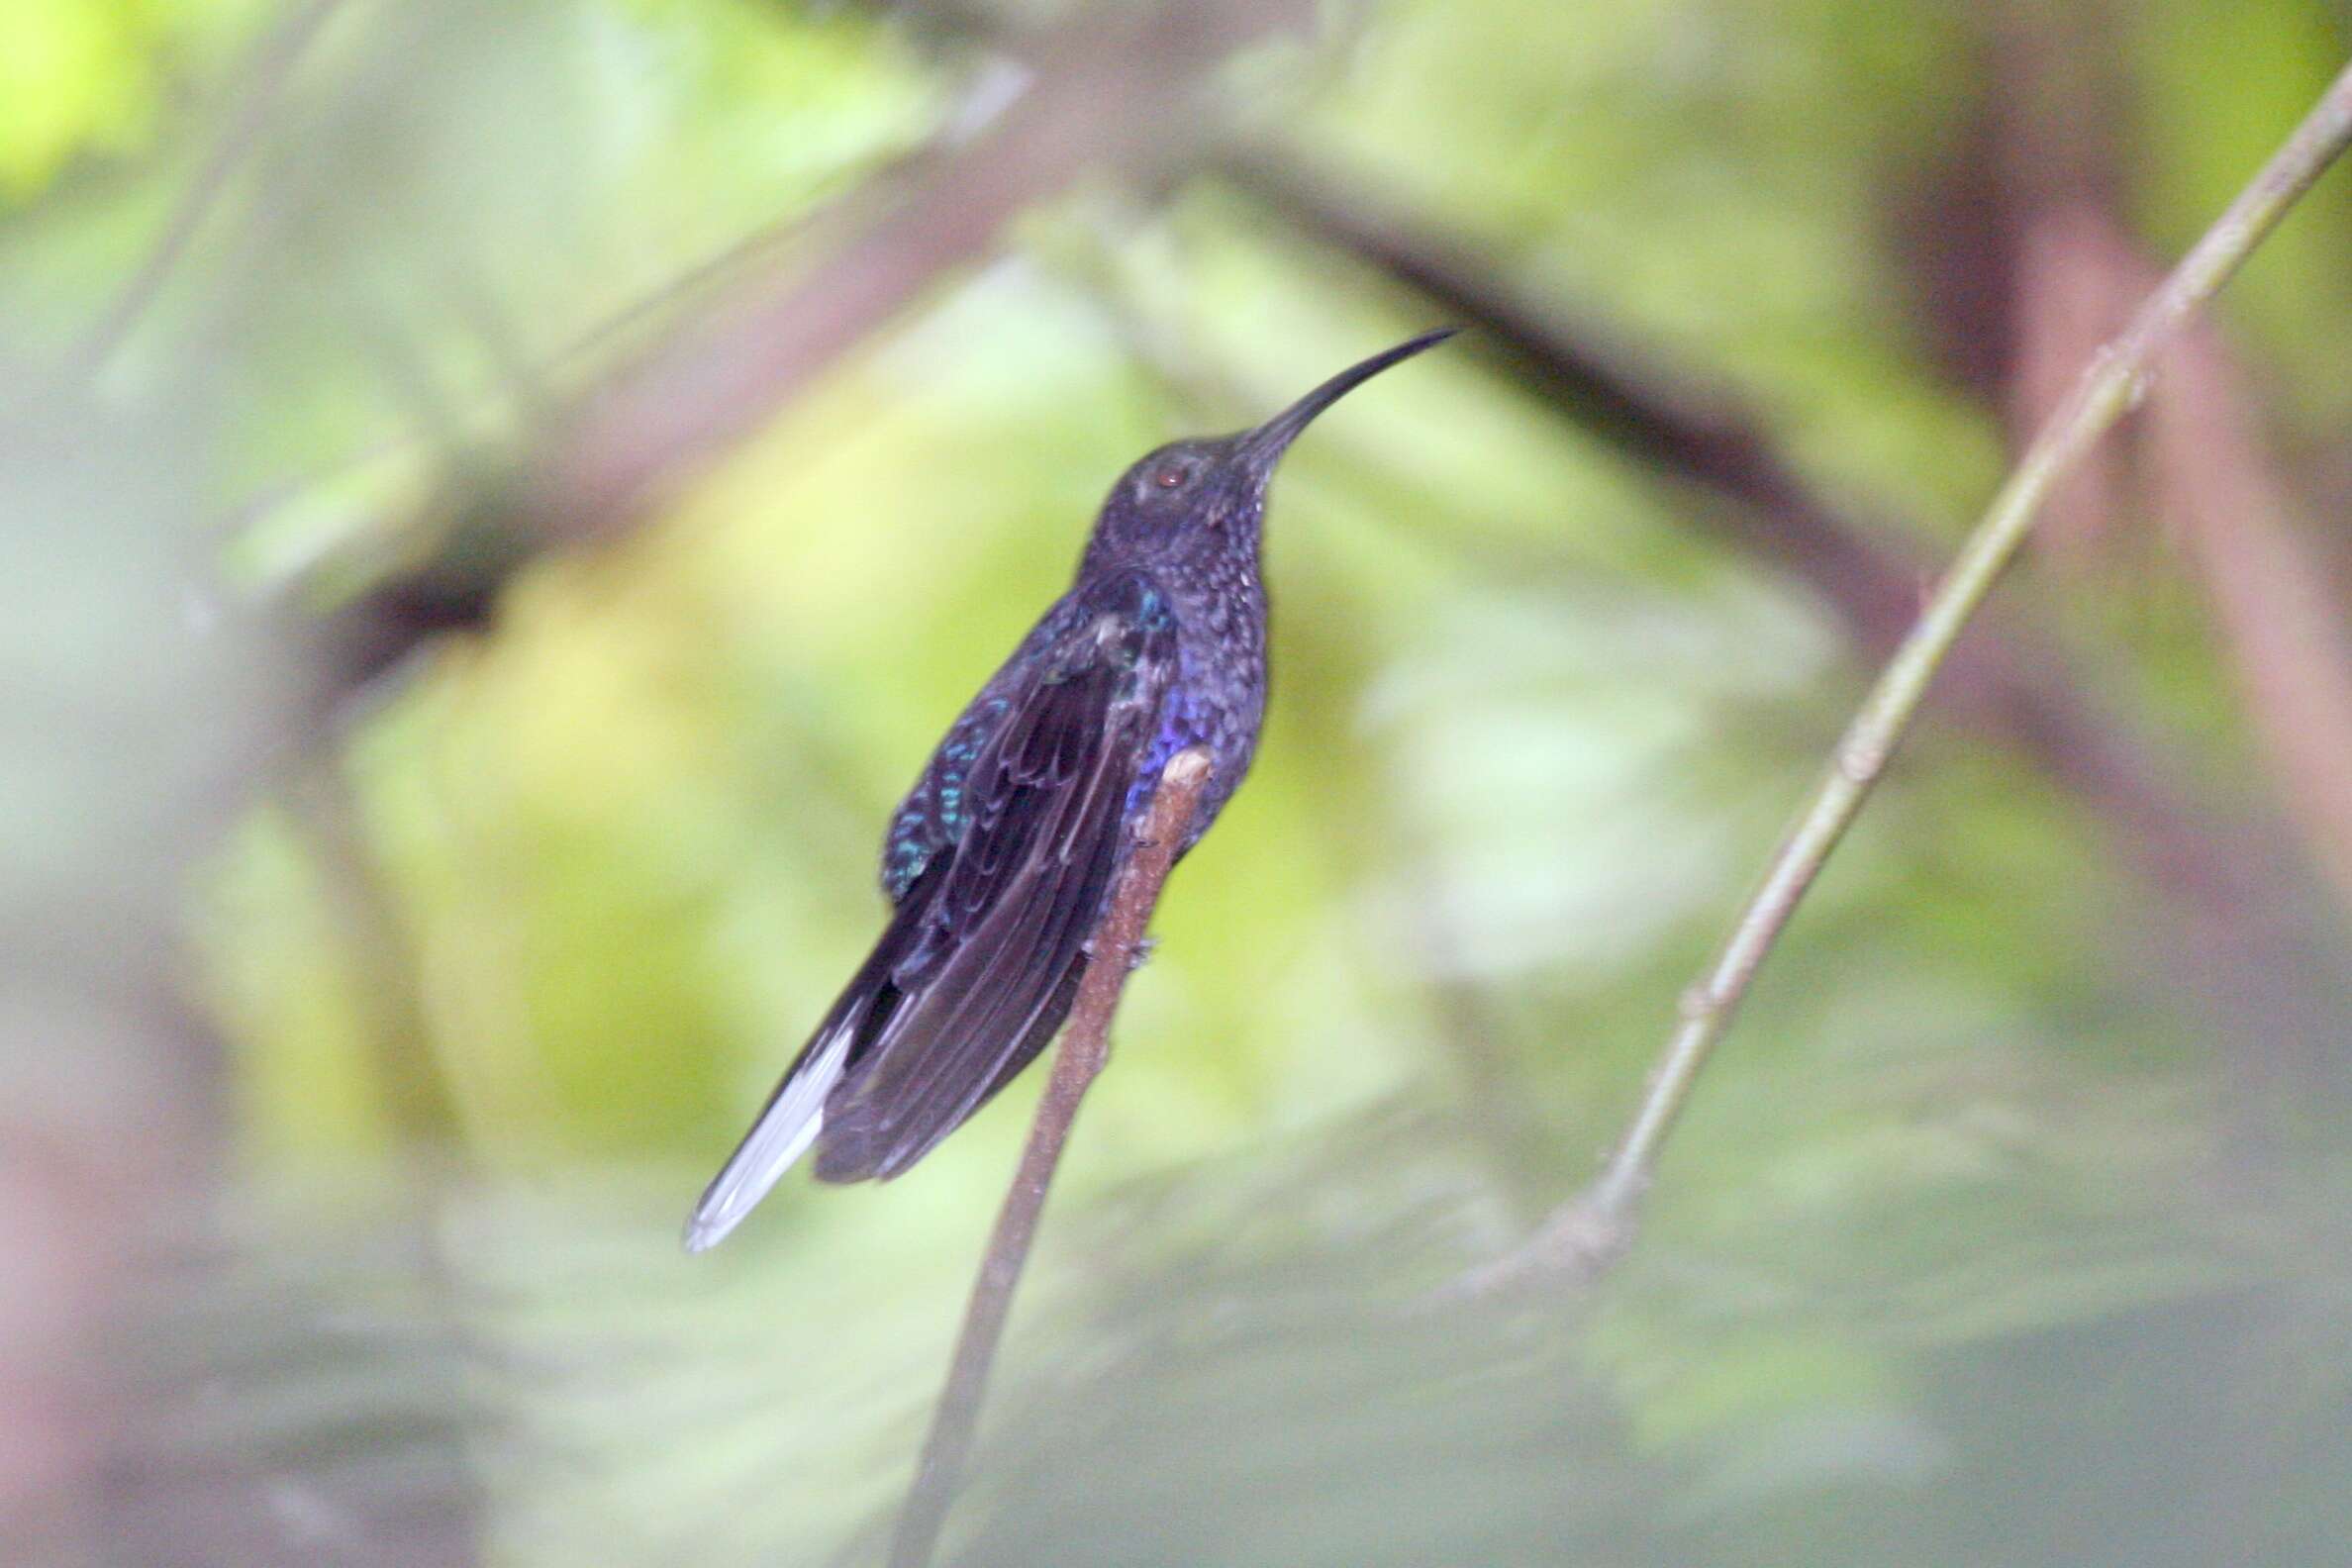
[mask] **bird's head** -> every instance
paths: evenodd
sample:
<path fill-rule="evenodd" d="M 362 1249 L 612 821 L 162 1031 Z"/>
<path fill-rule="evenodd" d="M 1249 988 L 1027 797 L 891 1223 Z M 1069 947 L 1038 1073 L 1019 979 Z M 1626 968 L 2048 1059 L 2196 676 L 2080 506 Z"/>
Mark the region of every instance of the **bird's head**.
<path fill-rule="evenodd" d="M 1243 549 L 1254 553 L 1271 476 L 1285 450 L 1317 416 L 1369 378 L 1454 335 L 1448 327 L 1421 335 L 1341 371 L 1260 426 L 1225 437 L 1180 441 L 1158 448 L 1128 468 L 1108 496 L 1087 550 L 1086 565 L 1182 560 L 1199 554 Z"/>

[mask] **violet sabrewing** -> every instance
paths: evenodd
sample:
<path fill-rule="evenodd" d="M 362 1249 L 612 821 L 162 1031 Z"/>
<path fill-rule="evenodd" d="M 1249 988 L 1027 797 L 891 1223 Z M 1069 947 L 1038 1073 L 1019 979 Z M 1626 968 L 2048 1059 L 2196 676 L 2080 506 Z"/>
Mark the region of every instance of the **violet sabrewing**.
<path fill-rule="evenodd" d="M 689 1218 L 684 1242 L 697 1252 L 722 1240 L 813 1143 L 820 1181 L 886 1179 L 905 1171 L 1035 1058 L 1066 1019 L 1113 888 L 1167 762 L 1186 747 L 1205 747 L 1213 769 L 1177 853 L 1199 840 L 1245 775 L 1256 749 L 1267 691 L 1267 607 L 1259 553 L 1269 481 L 1282 453 L 1316 416 L 1367 379 L 1451 336 L 1451 328 L 1421 335 L 1342 371 L 1261 426 L 1225 438 L 1177 441 L 1143 456 L 1110 490 L 1074 580 L 956 720 L 891 821 L 883 848 L 882 885 L 893 911 L 877 944 L 829 1012 Z"/>

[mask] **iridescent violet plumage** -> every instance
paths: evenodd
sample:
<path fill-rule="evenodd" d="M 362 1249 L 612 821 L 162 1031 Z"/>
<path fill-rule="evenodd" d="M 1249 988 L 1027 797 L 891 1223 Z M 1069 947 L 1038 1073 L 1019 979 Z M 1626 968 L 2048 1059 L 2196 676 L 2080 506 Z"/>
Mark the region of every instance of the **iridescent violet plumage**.
<path fill-rule="evenodd" d="M 1137 461 L 1110 491 L 1073 583 L 955 721 L 888 827 L 881 875 L 893 915 L 876 946 L 814 1034 L 689 1221 L 686 1244 L 697 1251 L 720 1240 L 813 1143 L 821 1180 L 887 1178 L 907 1169 L 1037 1055 L 1066 1018 L 1112 887 L 1170 758 L 1192 745 L 1207 749 L 1213 769 L 1178 853 L 1198 842 L 1253 762 L 1265 706 L 1267 602 L 1259 562 L 1270 475 L 1288 445 L 1319 413 L 1366 379 L 1451 336 L 1431 332 L 1348 368 L 1261 427 L 1225 438 L 1174 442 Z"/>

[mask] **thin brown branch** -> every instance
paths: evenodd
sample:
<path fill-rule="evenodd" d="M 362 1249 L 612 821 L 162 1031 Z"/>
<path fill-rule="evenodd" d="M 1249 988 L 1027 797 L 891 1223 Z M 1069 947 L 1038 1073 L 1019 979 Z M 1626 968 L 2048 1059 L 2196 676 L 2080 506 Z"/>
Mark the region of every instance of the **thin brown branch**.
<path fill-rule="evenodd" d="M 921 1568 L 930 1563 L 960 1483 L 1017 1285 L 1029 1257 L 1052 1177 L 1084 1095 L 1107 1061 L 1112 1024 L 1134 960 L 1211 768 L 1207 753 L 1197 748 L 1177 754 L 1166 767 L 1148 817 L 1114 892 L 1109 914 L 1098 936 L 1020 1163 L 982 1261 L 952 1360 L 908 1499 L 897 1520 L 889 1558 L 892 1568 Z"/>
<path fill-rule="evenodd" d="M 258 144 L 298 61 L 343 0 L 302 0 L 256 40 L 243 68 L 236 72 L 236 104 L 226 124 L 145 258 L 71 355 L 71 364 L 82 375 L 96 372 L 113 356 L 166 283 L 239 166 Z"/>

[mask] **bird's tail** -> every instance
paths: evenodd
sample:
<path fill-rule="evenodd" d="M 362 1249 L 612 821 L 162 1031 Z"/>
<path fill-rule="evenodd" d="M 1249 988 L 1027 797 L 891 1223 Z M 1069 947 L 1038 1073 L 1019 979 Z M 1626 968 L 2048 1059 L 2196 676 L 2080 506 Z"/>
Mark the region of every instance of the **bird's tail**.
<path fill-rule="evenodd" d="M 688 1219 L 683 1239 L 688 1252 L 702 1252 L 727 1236 L 814 1142 L 823 1127 L 825 1102 L 844 1073 L 866 998 L 854 990 L 840 1000 L 771 1095 L 750 1129 L 710 1184 Z"/>
<path fill-rule="evenodd" d="M 818 1138 L 825 1126 L 827 1102 L 860 1053 L 861 1042 L 898 1000 L 893 975 L 919 934 L 935 876 L 928 876 L 900 903 L 887 930 L 771 1094 L 748 1132 L 708 1187 L 686 1223 L 683 1239 L 688 1252 L 702 1252 L 727 1236 Z"/>

